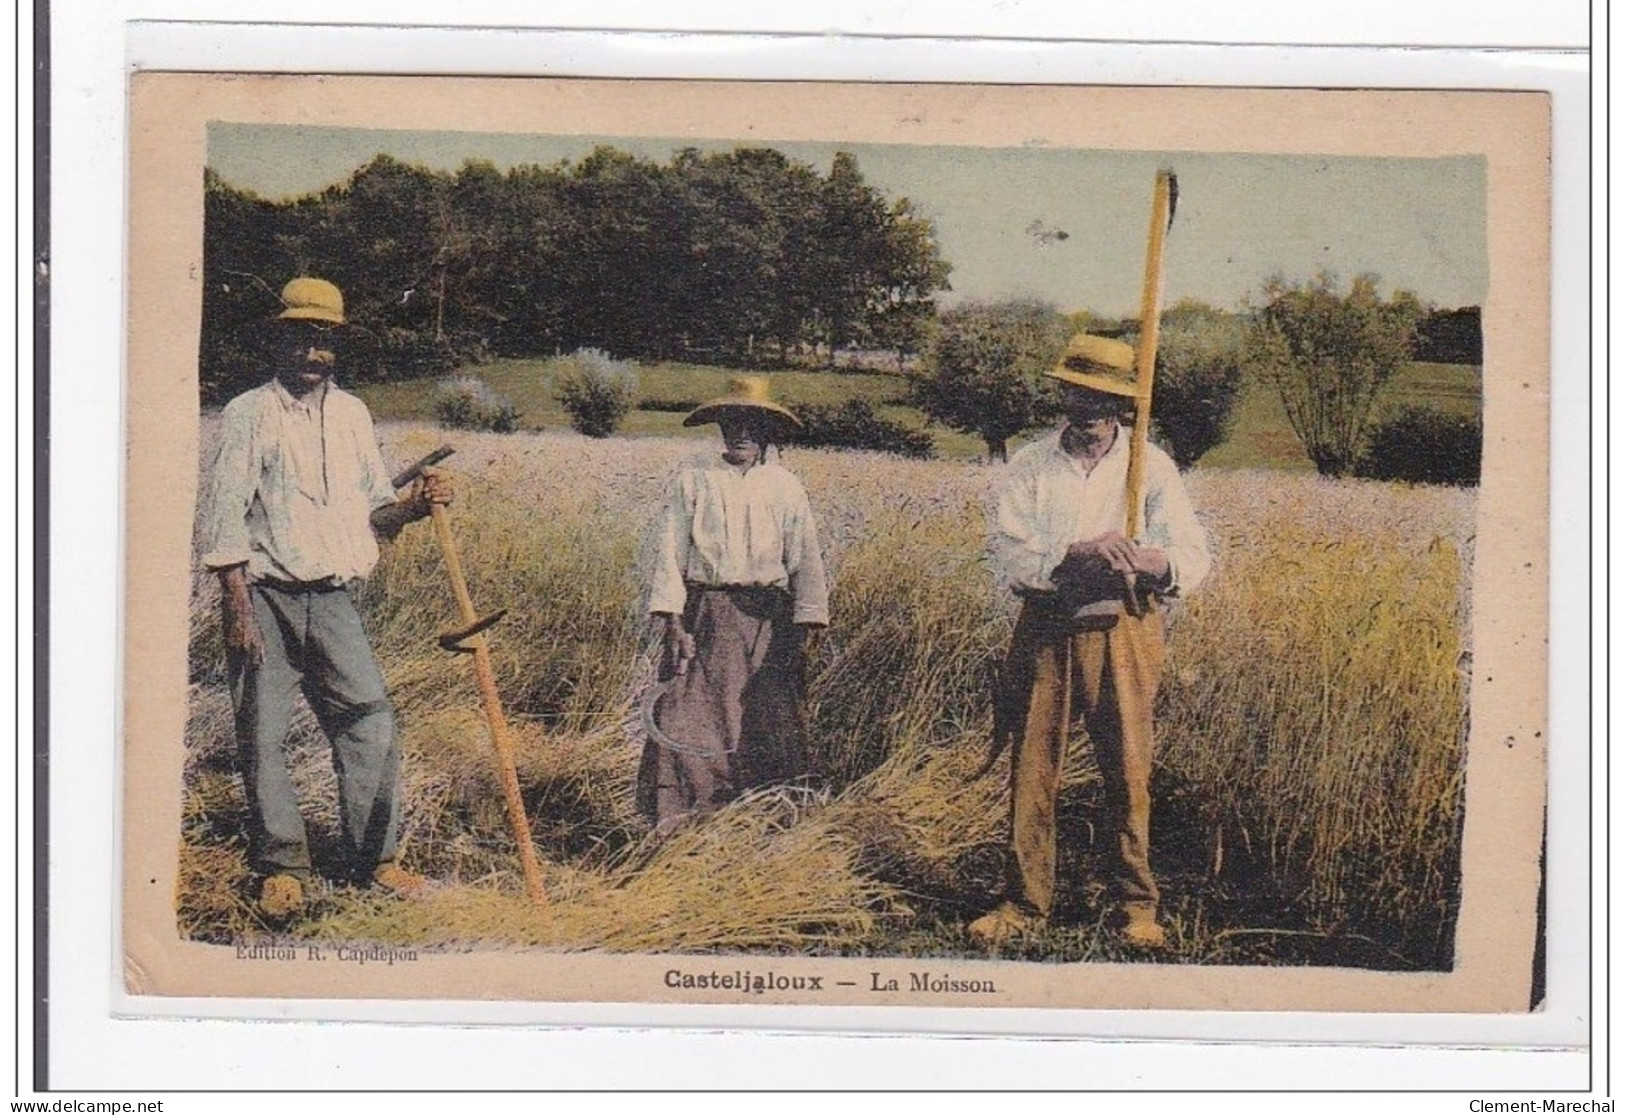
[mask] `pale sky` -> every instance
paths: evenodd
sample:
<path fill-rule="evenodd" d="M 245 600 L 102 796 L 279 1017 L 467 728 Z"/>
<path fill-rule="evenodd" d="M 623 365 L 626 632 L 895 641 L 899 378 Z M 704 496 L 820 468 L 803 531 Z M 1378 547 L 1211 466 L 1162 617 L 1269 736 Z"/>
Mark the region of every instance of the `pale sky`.
<path fill-rule="evenodd" d="M 907 196 L 935 223 L 941 252 L 954 266 L 947 302 L 1032 295 L 1070 309 L 1127 315 L 1137 311 L 1153 177 L 1160 165 L 1174 168 L 1181 186 L 1176 221 L 1165 246 L 1165 305 L 1189 296 L 1232 310 L 1276 271 L 1298 281 L 1328 269 L 1347 281 L 1362 271 L 1378 273 L 1385 291 L 1403 287 L 1442 307 L 1483 304 L 1488 284 L 1484 160 L 1473 155 L 1433 159 L 1083 150 L 1040 147 L 999 148 L 779 142 L 751 139 L 750 146 L 772 146 L 827 173 L 835 151 L 852 151 L 867 181 L 893 198 Z M 380 152 L 434 169 L 455 169 L 468 159 L 487 159 L 500 169 L 578 159 L 602 143 L 664 163 L 681 146 L 728 151 L 742 141 L 395 131 L 272 125 L 214 124 L 209 129 L 208 162 L 226 181 L 271 199 L 291 197 L 339 182 Z"/>

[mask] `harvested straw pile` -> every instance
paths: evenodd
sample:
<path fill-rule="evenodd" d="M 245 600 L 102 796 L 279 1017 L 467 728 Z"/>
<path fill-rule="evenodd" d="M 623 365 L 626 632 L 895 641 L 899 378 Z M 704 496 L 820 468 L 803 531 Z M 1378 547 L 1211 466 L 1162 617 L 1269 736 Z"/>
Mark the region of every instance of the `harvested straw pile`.
<path fill-rule="evenodd" d="M 725 950 L 794 950 L 837 945 L 870 935 L 887 910 L 892 891 L 856 871 L 856 847 L 818 804 L 802 805 L 776 792 L 744 797 L 703 825 L 684 830 L 655 848 L 635 847 L 615 864 L 589 871 L 556 866 L 548 871 L 551 926 L 546 926 L 511 880 L 492 878 L 462 887 L 446 887 L 422 901 L 406 903 L 377 899 L 357 901 L 300 929 L 313 936 L 457 948 L 496 943 L 643 952 L 695 952 Z"/>

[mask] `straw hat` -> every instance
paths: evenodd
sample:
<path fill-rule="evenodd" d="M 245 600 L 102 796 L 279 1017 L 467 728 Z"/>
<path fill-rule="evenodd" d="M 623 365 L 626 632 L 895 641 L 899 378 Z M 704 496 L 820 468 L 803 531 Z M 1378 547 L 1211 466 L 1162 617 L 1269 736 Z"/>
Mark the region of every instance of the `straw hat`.
<path fill-rule="evenodd" d="M 1135 372 L 1135 349 L 1125 342 L 1080 332 L 1071 338 L 1061 361 L 1046 375 L 1063 382 L 1117 395 L 1135 396 L 1139 394 Z"/>
<path fill-rule="evenodd" d="M 789 426 L 800 428 L 802 424 L 795 414 L 769 399 L 767 379 L 757 376 L 742 376 L 729 380 L 729 395 L 707 401 L 691 412 L 683 421 L 685 428 L 719 421 L 731 411 L 758 411 L 770 416 Z"/>
<path fill-rule="evenodd" d="M 277 320 L 314 321 L 340 325 L 345 324 L 343 296 L 338 287 L 330 282 L 312 277 L 299 277 L 291 280 L 283 287 L 280 297 L 284 307 Z"/>

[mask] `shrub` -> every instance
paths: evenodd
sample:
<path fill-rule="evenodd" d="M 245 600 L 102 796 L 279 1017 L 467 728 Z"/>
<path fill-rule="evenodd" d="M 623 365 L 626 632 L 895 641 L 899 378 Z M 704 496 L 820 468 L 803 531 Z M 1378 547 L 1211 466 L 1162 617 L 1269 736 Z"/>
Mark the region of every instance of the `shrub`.
<path fill-rule="evenodd" d="M 434 393 L 434 409 L 441 425 L 446 428 L 508 433 L 517 429 L 519 415 L 512 403 L 494 391 L 482 381 L 474 377 L 460 376 L 437 383 Z"/>
<path fill-rule="evenodd" d="M 1225 440 L 1243 379 L 1243 352 L 1247 327 L 1241 318 L 1188 300 L 1164 313 L 1158 348 L 1152 419 L 1161 440 L 1180 469 L 1189 469 L 1205 453 Z"/>
<path fill-rule="evenodd" d="M 1356 474 L 1366 478 L 1462 486 L 1476 485 L 1479 481 L 1482 455 L 1482 423 L 1480 418 L 1453 415 L 1429 408 L 1410 406 L 1377 427 L 1368 449 L 1356 466 Z"/>
<path fill-rule="evenodd" d="M 851 398 L 839 404 L 799 405 L 794 408 L 804 427 L 791 438 L 796 444 L 811 446 L 878 451 L 918 459 L 929 459 L 935 456 L 934 441 L 929 433 L 913 429 L 877 413 L 869 401 L 861 398 Z"/>
<path fill-rule="evenodd" d="M 987 446 L 990 460 L 1006 460 L 1008 440 L 1055 414 L 1055 395 L 1043 375 L 1063 352 L 1070 331 L 1067 319 L 1051 306 L 1034 300 L 992 303 L 968 303 L 945 312 L 915 388 L 916 404 L 934 420 L 960 431 L 980 435 Z"/>
<path fill-rule="evenodd" d="M 555 362 L 554 396 L 570 415 L 573 428 L 590 437 L 607 437 L 615 431 L 632 407 L 637 391 L 636 367 L 629 361 L 617 361 L 600 349 L 588 348 L 579 350 Z"/>
<path fill-rule="evenodd" d="M 1250 370 L 1277 388 L 1291 425 L 1321 475 L 1348 476 L 1361 456 L 1376 411 L 1375 404 L 1380 390 L 1412 356 L 1416 327 L 1426 311 L 1410 292 L 1397 291 L 1388 299 L 1380 298 L 1375 275 L 1359 275 L 1344 294 L 1330 274 L 1323 274 L 1307 285 L 1291 285 L 1277 277 L 1265 283 L 1265 304 L 1254 318 L 1246 358 Z"/>

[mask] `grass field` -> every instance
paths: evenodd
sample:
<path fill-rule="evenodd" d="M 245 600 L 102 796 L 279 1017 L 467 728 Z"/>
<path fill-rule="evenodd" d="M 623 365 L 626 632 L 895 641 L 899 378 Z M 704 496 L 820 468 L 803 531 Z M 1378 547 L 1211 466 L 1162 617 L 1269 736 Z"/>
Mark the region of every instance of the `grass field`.
<path fill-rule="evenodd" d="M 883 373 L 843 371 L 838 373 L 797 371 L 760 371 L 769 379 L 773 396 L 792 405 L 837 403 L 853 396 L 868 399 L 884 415 L 912 429 L 929 429 L 941 458 L 973 461 L 986 453 L 981 439 L 929 423 L 921 412 L 902 403 L 907 395 L 907 380 Z M 1313 466 L 1290 429 L 1278 398 L 1266 385 L 1247 384 L 1239 401 L 1230 438 L 1203 457 L 1201 465 L 1223 468 L 1273 468 L 1309 472 Z M 520 427 L 527 430 L 568 430 L 569 417 L 553 398 L 550 362 L 543 360 L 498 360 L 464 369 L 514 404 L 521 414 Z M 1433 406 L 1451 413 L 1477 414 L 1481 398 L 1480 369 L 1470 366 L 1418 363 L 1407 366 L 1391 383 L 1379 408 L 1386 415 L 1408 404 Z M 669 362 L 639 365 L 640 400 L 699 402 L 725 393 L 729 378 L 740 373 L 720 368 Z M 432 422 L 432 381 L 408 381 L 403 383 L 364 385 L 357 390 L 380 420 Z M 709 437 L 710 431 L 683 428 L 681 412 L 634 409 L 618 431 L 624 436 Z M 1025 439 L 1012 440 L 1012 451 Z"/>
<path fill-rule="evenodd" d="M 401 720 L 406 757 L 405 858 L 442 884 L 425 902 L 399 902 L 333 886 L 287 935 L 461 949 L 532 945 L 561 949 L 981 956 L 962 927 L 998 893 L 1007 805 L 1003 771 L 969 782 L 988 746 L 990 682 L 1015 612 L 984 556 L 983 503 L 1001 468 L 963 461 L 912 462 L 857 453 L 791 450 L 785 460 L 804 479 L 818 515 L 834 587 L 831 628 L 811 648 L 810 733 L 822 778 L 817 794 L 760 793 L 658 846 L 632 808 L 640 700 L 649 682 L 638 607 L 648 547 L 644 531 L 675 467 L 701 450 L 692 441 L 658 438 L 593 440 L 551 432 L 508 435 L 457 434 L 455 527 L 480 607 L 512 609 L 492 638 L 499 687 L 518 738 L 521 781 L 555 911 L 548 930 L 527 909 L 468 664 L 433 647 L 456 612 L 428 529 L 416 526 L 391 547 L 362 598 Z M 1189 486 L 1216 545 L 1217 572 L 1174 616 L 1160 714 L 1152 858 L 1164 886 L 1175 963 L 1335 964 L 1402 969 L 1449 967 L 1457 897 L 1473 491 L 1324 479 L 1278 471 L 1197 469 Z M 195 578 L 179 919 L 186 936 L 220 942 L 272 932 L 251 906 L 212 578 Z M 1062 803 L 1064 899 L 1056 924 L 1004 955 L 1051 960 L 1113 960 L 1096 865 L 1097 780 L 1085 739 L 1076 740 Z M 308 715 L 297 723 L 292 753 L 320 854 L 335 829 L 328 750 Z M 415 459 L 445 436 L 430 426 L 382 423 L 390 464 Z"/>
<path fill-rule="evenodd" d="M 1311 473 L 1315 468 L 1291 429 L 1278 394 L 1266 384 L 1246 382 L 1239 397 L 1229 438 L 1200 458 L 1199 466 L 1218 468 L 1268 468 Z M 1377 405 L 1379 421 L 1407 406 L 1425 406 L 1460 415 L 1478 415 L 1482 399 L 1480 370 L 1477 366 L 1413 363 L 1404 368 L 1387 386 Z"/>

